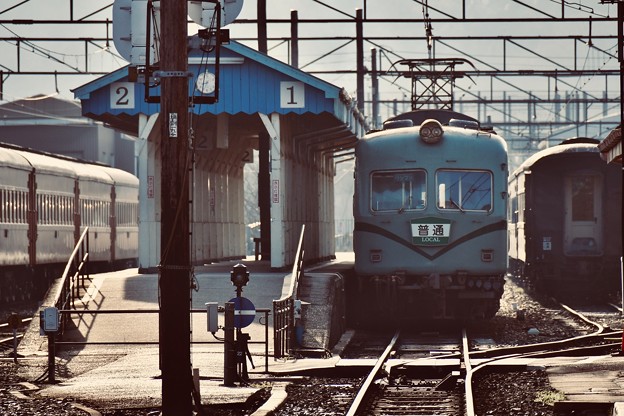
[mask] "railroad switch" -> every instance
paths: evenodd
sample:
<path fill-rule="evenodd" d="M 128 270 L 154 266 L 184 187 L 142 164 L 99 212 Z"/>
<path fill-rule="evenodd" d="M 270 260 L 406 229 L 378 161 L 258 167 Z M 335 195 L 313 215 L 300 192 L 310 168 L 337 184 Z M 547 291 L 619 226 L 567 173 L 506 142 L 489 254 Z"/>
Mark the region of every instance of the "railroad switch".
<path fill-rule="evenodd" d="M 435 386 L 435 390 L 449 390 L 453 389 L 456 385 L 456 383 L 460 376 L 460 371 L 453 371 L 450 373 Z"/>

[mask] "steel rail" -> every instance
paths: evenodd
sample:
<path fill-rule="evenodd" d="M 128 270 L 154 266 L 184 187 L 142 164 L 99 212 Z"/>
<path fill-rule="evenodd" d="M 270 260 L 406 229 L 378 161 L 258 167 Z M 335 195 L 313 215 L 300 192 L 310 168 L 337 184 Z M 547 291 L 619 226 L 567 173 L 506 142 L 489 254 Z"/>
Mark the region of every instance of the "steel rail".
<path fill-rule="evenodd" d="M 604 332 L 605 330 L 604 326 L 599 323 L 596 322 L 591 320 L 585 316 L 585 315 L 562 303 L 558 304 L 569 313 L 584 322 L 595 327 L 596 328 L 596 332 L 595 333 L 599 334 Z"/>
<path fill-rule="evenodd" d="M 470 355 L 467 332 L 464 327 L 462 330 L 462 348 L 463 364 L 465 368 L 466 372 L 465 383 L 464 382 L 465 390 L 465 394 L 466 416 L 474 416 L 474 402 L 472 386 L 472 378 L 473 368 L 470 361 Z M 472 413 L 469 411 L 472 410 Z"/>
<path fill-rule="evenodd" d="M 394 349 L 397 342 L 400 336 L 400 330 L 397 330 L 392 339 L 384 351 L 375 364 L 373 368 L 361 386 L 349 409 L 346 414 L 346 416 L 355 416 L 367 393 L 370 387 L 376 378 L 383 365 L 387 360 L 390 354 Z"/>
<path fill-rule="evenodd" d="M 465 329 L 462 329 L 463 357 L 463 362 L 465 367 L 466 373 L 464 387 L 465 385 L 465 394 L 466 416 L 474 416 L 474 400 L 472 386 L 472 380 L 473 368 L 470 361 L 470 353 L 469 349 L 467 333 Z"/>
<path fill-rule="evenodd" d="M 608 303 L 609 305 L 615 309 L 620 312 L 621 315 L 623 312 L 623 308 L 617 305 L 612 303 Z"/>
<path fill-rule="evenodd" d="M 29 323 L 32 321 L 32 318 L 23 318 L 21 321 L 22 325 Z M 0 330 L 2 330 L 6 328 L 9 328 L 9 323 L 3 323 L 1 324 L 0 325 Z"/>
<path fill-rule="evenodd" d="M 7 338 L 1 339 L 0 340 L 0 350 L 4 348 L 3 345 L 11 343 L 10 348 L 14 348 L 12 344 L 15 338 L 19 339 L 23 338 L 23 334 L 18 334 L 14 337 L 12 336 Z"/>
<path fill-rule="evenodd" d="M 483 355 L 490 358 L 490 353 L 501 354 L 479 364 L 466 373 L 465 384 L 466 393 L 470 390 L 470 394 L 472 397 L 472 383 L 473 375 L 478 371 L 497 361 L 510 358 L 529 357 L 544 357 L 556 353 L 560 353 L 563 351 L 552 351 L 559 347 L 562 349 L 571 344 L 574 344 L 582 340 L 610 336 L 614 334 L 622 333 L 622 331 L 616 331 L 609 333 L 605 333 L 605 328 L 600 324 L 592 321 L 579 312 L 565 305 L 560 304 L 561 307 L 571 314 L 587 323 L 596 327 L 596 331 L 592 334 L 579 336 L 557 341 L 504 348 L 491 350 L 484 354 L 477 352 L 470 355 L 477 356 Z M 476 416 L 473 400 L 468 401 L 468 393 L 467 396 L 465 416 Z"/>

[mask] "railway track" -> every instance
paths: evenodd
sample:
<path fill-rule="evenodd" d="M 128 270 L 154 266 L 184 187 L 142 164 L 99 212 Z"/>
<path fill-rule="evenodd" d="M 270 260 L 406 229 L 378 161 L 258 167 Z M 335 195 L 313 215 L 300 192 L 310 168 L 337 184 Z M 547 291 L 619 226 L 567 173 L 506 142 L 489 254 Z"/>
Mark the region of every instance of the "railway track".
<path fill-rule="evenodd" d="M 300 392 L 291 399 L 298 404 L 283 409 L 275 415 L 292 414 L 293 409 L 304 408 L 307 397 L 324 390 L 325 395 L 316 405 L 320 414 L 349 415 L 411 415 L 426 414 L 474 416 L 479 408 L 473 401 L 473 386 L 481 376 L 475 377 L 479 372 L 486 369 L 496 372 L 507 371 L 510 367 L 492 366 L 505 358 L 533 358 L 573 354 L 598 355 L 609 354 L 619 343 L 608 343 L 609 337 L 619 340 L 622 331 L 613 331 L 608 325 L 594 322 L 596 316 L 606 322 L 620 322 L 619 311 L 596 311 L 592 320 L 569 307 L 561 305 L 569 316 L 553 321 L 553 325 L 569 325 L 573 321 L 583 321 L 578 330 L 582 335 L 554 341 L 522 345 L 514 347 L 496 345 L 485 326 L 471 327 L 460 336 L 458 329 L 415 333 L 383 333 L 357 332 L 349 346 L 342 355 L 345 369 L 349 369 L 353 377 L 353 368 L 370 368 L 370 372 L 361 374 L 360 378 L 312 378 L 306 382 L 307 393 Z M 339 373 L 338 377 L 346 377 L 345 373 Z M 585 329 L 591 323 L 593 330 Z"/>
<path fill-rule="evenodd" d="M 468 416 L 476 415 L 472 387 L 474 374 L 503 358 L 542 357 L 553 355 L 565 355 L 574 349 L 574 353 L 602 354 L 613 348 L 613 344 L 606 343 L 605 339 L 611 336 L 621 336 L 621 331 L 616 331 L 594 320 L 596 316 L 606 322 L 611 322 L 619 316 L 619 312 L 615 311 L 608 312 L 595 307 L 584 313 L 562 304 L 562 308 L 569 312 L 574 319 L 578 319 L 595 328 L 593 333 L 559 341 L 511 347 L 497 348 L 493 345 L 483 347 L 482 342 L 480 351 L 470 351 L 470 345 L 476 345 L 468 337 L 466 330 L 462 330 L 460 346 L 451 336 L 438 336 L 436 344 L 422 335 L 401 337 L 398 331 L 378 359 L 357 393 L 346 414 L 351 416 L 362 415 L 414 415 L 425 414 L 448 415 L 466 414 Z M 456 365 L 446 366 L 446 376 L 440 378 L 421 368 L 410 371 L 406 365 L 392 363 L 392 360 L 418 360 L 433 355 L 438 357 L 457 358 Z M 473 367 L 471 360 L 481 357 L 481 362 Z"/>
<path fill-rule="evenodd" d="M 17 361 L 17 354 L 16 352 L 17 346 L 23 337 L 25 329 L 32 319 L 33 318 L 28 318 L 24 319 L 18 319 L 14 321 L 0 324 L 0 353 L 4 356 L 12 356 Z"/>
<path fill-rule="evenodd" d="M 460 342 L 457 337 L 435 334 L 401 335 L 401 331 L 397 331 L 360 387 L 353 401 L 345 414 L 350 416 L 363 415 L 418 415 L 422 414 L 451 415 L 463 414 L 465 399 L 461 378 L 462 360 L 453 358 L 454 364 L 442 372 L 421 369 L 414 373 L 413 368 L 404 364 L 414 360 L 426 360 L 428 356 L 434 355 L 450 357 L 459 357 L 462 349 L 467 348 L 468 344 L 465 330 Z"/>

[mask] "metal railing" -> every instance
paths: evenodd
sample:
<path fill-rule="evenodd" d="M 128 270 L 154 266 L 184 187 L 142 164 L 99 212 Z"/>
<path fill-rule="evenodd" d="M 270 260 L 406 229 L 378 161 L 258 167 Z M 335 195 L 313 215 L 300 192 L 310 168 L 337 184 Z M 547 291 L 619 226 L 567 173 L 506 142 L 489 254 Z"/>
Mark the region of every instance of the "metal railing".
<path fill-rule="evenodd" d="M 60 283 L 58 286 L 58 291 L 55 297 L 54 305 L 57 309 L 62 310 L 75 309 L 75 300 L 80 297 L 80 289 L 86 290 L 85 279 L 90 279 L 88 271 L 89 246 L 88 227 L 85 227 L 84 231 L 77 242 L 64 270 Z M 68 314 L 61 314 L 59 325 L 59 336 L 63 334 L 68 321 L 70 320 Z"/>
<path fill-rule="evenodd" d="M 298 296 L 299 282 L 304 274 L 303 266 L 304 256 L 304 242 L 305 225 L 302 225 L 296 256 L 293 266 L 289 292 L 285 296 L 278 300 L 273 300 L 274 348 L 274 358 L 283 358 L 291 353 L 295 331 L 294 303 Z"/>
<path fill-rule="evenodd" d="M 150 314 L 157 315 L 161 313 L 160 309 L 117 309 L 103 310 L 99 309 L 95 310 L 85 309 L 70 309 L 66 310 L 59 310 L 60 315 L 68 317 L 77 315 L 81 320 L 83 315 L 88 315 L 94 317 L 98 315 L 113 315 L 120 314 L 131 315 Z M 115 345 L 129 346 L 130 345 L 160 345 L 160 340 L 142 341 L 136 341 L 125 339 L 123 341 L 109 340 L 90 341 L 86 340 L 82 341 L 56 341 L 55 345 L 60 347 L 64 346 Z M 264 326 L 264 339 L 259 341 L 248 341 L 248 344 L 264 345 L 264 372 L 269 373 L 269 364 L 268 360 L 269 354 L 269 331 L 268 327 L 269 317 L 271 310 L 267 308 L 257 308 L 256 312 L 263 315 L 258 320 L 259 324 Z M 191 341 L 191 345 L 223 344 L 225 340 L 215 337 L 215 341 Z M 190 309 L 191 314 L 206 315 L 206 309 Z"/>

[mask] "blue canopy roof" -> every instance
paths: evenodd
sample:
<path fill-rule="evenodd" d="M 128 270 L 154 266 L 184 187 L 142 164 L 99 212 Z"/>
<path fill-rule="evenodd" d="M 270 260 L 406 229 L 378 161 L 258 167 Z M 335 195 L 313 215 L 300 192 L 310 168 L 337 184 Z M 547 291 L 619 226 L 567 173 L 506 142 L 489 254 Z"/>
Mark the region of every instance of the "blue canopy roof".
<path fill-rule="evenodd" d="M 235 41 L 221 47 L 219 79 L 219 101 L 213 104 L 195 104 L 191 110 L 196 114 L 249 114 L 262 113 L 331 115 L 336 120 L 348 125 L 348 129 L 358 136 L 365 131 L 366 125 L 354 102 L 344 90 Z M 138 114 L 150 115 L 159 112 L 159 104 L 144 102 L 145 88 L 142 83 L 128 82 L 129 65 L 73 90 L 75 97 L 81 99 L 83 115 L 103 122 L 136 135 Z M 196 86 L 197 77 L 206 71 L 215 72 L 213 54 L 207 58 L 200 49 L 194 48 L 189 51 L 189 70 L 194 75 L 189 81 L 189 96 L 203 96 Z M 159 86 L 148 89 L 151 96 L 161 95 Z"/>

